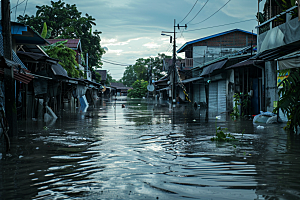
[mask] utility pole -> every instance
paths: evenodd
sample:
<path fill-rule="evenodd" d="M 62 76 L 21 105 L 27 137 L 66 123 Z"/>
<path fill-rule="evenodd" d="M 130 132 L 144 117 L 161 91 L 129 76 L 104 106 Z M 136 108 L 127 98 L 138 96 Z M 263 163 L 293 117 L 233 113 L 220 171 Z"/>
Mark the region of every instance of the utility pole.
<path fill-rule="evenodd" d="M 4 68 L 4 73 L 5 95 L 5 104 L 6 116 L 9 126 L 9 136 L 17 135 L 17 114 L 15 96 L 15 89 L 14 72 L 13 74 L 14 68 L 11 66 L 7 66 L 10 68 Z M 8 0 L 2 0 L 1 2 L 2 24 L 2 28 L 4 57 L 9 60 L 12 60 L 12 40 L 11 33 L 10 12 L 10 1 Z"/>
<path fill-rule="evenodd" d="M 174 30 L 173 45 L 173 71 L 172 76 L 173 74 L 172 83 L 172 102 L 175 103 L 176 103 L 176 85 L 175 87 L 176 81 L 176 74 L 175 76 L 176 72 L 176 34 L 175 27 L 176 21 L 174 18 Z"/>
<path fill-rule="evenodd" d="M 181 28 L 179 27 L 183 27 L 187 28 L 187 24 L 183 25 L 185 26 L 180 26 L 178 23 L 176 27 L 176 20 L 174 18 L 174 30 L 173 34 L 174 32 L 173 45 L 173 71 L 172 76 L 173 74 L 172 79 L 173 79 L 172 84 L 172 102 L 175 103 L 176 103 L 176 71 L 177 73 L 176 64 L 176 33 L 175 28 L 177 27 L 179 29 Z"/>

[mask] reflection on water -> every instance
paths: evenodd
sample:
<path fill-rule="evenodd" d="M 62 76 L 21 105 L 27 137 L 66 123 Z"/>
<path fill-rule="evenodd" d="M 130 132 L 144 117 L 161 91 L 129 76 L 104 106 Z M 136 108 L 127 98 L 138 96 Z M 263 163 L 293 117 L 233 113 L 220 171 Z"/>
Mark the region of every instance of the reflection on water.
<path fill-rule="evenodd" d="M 63 113 L 62 117 L 52 124 L 46 124 L 39 122 L 20 122 L 20 131 L 18 137 L 13 138 L 11 157 L 1 156 L 0 165 L 0 199 L 300 199 L 300 193 L 300 153 L 299 136 L 290 136 L 282 130 L 282 125 L 269 125 L 260 130 L 251 121 L 235 122 L 228 120 L 223 114 L 220 121 L 213 118 L 207 118 L 205 110 L 195 109 L 185 104 L 174 107 L 166 102 L 138 100 L 108 102 L 100 107 L 92 109 L 86 113 Z M 227 127 L 238 140 L 233 142 L 213 142 L 209 139 L 215 135 L 215 126 Z M 126 104 L 125 108 L 121 108 L 121 104 Z"/>

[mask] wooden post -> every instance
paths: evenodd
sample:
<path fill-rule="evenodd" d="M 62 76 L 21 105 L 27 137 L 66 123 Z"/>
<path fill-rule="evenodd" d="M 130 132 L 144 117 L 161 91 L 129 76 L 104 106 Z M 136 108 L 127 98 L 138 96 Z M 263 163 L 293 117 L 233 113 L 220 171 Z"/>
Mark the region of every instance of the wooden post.
<path fill-rule="evenodd" d="M 15 97 L 15 84 L 13 71 L 14 71 L 13 67 L 9 67 L 4 69 L 4 73 L 5 93 L 5 104 L 6 116 L 9 126 L 9 131 L 8 133 L 10 137 L 17 134 L 17 113 Z M 2 24 L 3 46 L 4 53 L 4 57 L 9 60 L 12 60 L 12 43 L 11 34 L 10 13 L 10 4 L 9 0 L 1 0 Z"/>

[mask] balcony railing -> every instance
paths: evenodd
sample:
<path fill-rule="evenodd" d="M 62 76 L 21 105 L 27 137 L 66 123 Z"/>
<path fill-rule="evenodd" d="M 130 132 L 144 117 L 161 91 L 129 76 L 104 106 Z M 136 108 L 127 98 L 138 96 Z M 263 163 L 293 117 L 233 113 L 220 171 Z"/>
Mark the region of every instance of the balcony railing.
<path fill-rule="evenodd" d="M 290 12 L 298 7 L 296 6 L 294 6 L 285 11 L 264 22 L 262 23 L 258 26 L 255 28 L 258 28 L 258 34 L 261 34 L 270 30 L 271 29 L 276 27 L 290 20 Z M 281 16 L 285 16 L 284 21 L 284 22 L 281 22 L 277 21 Z"/>
<path fill-rule="evenodd" d="M 185 67 L 187 67 L 192 68 L 193 66 L 193 58 L 185 58 Z"/>

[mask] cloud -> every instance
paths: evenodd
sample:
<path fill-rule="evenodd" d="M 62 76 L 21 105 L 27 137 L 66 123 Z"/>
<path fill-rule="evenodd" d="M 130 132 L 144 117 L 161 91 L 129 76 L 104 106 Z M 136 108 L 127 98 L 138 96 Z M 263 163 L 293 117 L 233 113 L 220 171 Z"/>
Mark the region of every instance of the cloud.
<path fill-rule="evenodd" d="M 153 42 L 150 42 L 142 45 L 150 49 L 156 49 L 160 47 L 162 45 L 159 45 Z"/>

